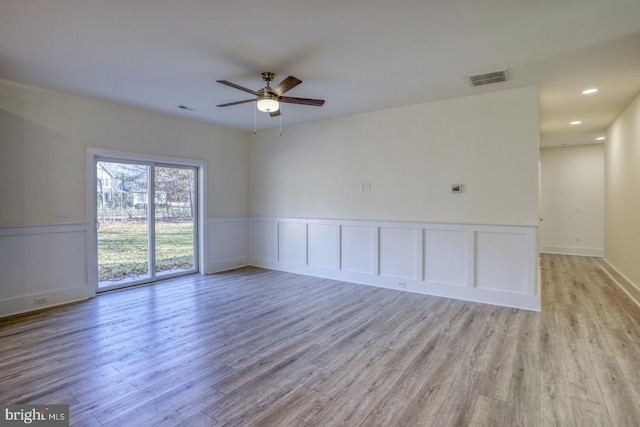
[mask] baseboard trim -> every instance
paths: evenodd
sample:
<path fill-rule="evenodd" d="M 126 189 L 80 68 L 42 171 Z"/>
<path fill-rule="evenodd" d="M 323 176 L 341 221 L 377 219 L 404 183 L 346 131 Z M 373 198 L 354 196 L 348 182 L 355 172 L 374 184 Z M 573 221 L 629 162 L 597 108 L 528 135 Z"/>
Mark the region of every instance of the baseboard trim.
<path fill-rule="evenodd" d="M 64 289 L 58 289 L 45 292 L 41 292 L 34 294 L 0 300 L 0 317 L 6 317 L 63 305 L 88 299 L 94 297 L 95 293 L 90 290 L 87 286 L 80 286 Z M 39 304 L 34 303 L 38 299 L 46 299 L 47 303 Z"/>
<path fill-rule="evenodd" d="M 602 258 L 604 255 L 604 248 L 593 248 L 575 247 L 565 246 L 545 245 L 541 245 L 541 253 L 553 254 L 568 255 L 582 256 L 593 257 L 598 257 Z"/>
<path fill-rule="evenodd" d="M 236 269 L 249 266 L 248 259 L 245 257 L 241 257 L 224 260 L 218 260 L 210 263 L 207 270 L 204 274 L 213 274 Z"/>
<path fill-rule="evenodd" d="M 640 307 L 640 288 L 636 285 L 610 263 L 606 259 L 602 259 L 601 263 L 604 269 L 619 287 Z"/>

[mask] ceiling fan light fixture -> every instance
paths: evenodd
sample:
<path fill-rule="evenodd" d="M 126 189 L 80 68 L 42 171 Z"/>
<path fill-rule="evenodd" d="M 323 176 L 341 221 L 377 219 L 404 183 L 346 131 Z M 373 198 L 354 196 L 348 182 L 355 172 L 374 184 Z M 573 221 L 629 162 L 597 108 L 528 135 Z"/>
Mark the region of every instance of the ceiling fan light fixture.
<path fill-rule="evenodd" d="M 265 95 L 257 98 L 257 107 L 259 111 L 266 112 L 274 112 L 279 110 L 279 102 L 274 96 L 270 95 Z"/>
<path fill-rule="evenodd" d="M 276 74 L 270 72 L 262 72 L 262 78 L 267 83 L 265 87 L 256 91 L 225 80 L 217 80 L 217 82 L 236 89 L 252 94 L 255 98 L 226 103 L 217 105 L 217 107 L 227 107 L 252 102 L 256 102 L 256 106 L 259 111 L 269 113 L 271 117 L 279 117 L 281 112 L 280 107 L 281 102 L 285 103 L 314 106 L 323 106 L 325 101 L 322 99 L 300 98 L 296 97 L 282 96 L 287 92 L 303 82 L 299 79 L 290 75 L 271 89 L 270 84 Z"/>

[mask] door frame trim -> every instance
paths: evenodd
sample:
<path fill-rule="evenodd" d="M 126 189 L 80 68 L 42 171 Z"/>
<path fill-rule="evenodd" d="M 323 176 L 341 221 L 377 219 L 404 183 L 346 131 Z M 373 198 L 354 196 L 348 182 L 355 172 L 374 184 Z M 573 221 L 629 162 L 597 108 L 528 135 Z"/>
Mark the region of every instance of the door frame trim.
<path fill-rule="evenodd" d="M 206 234 L 207 190 L 206 191 L 207 162 L 202 160 L 123 151 L 103 149 L 88 147 L 86 153 L 86 207 L 87 217 L 92 225 L 92 232 L 87 233 L 87 247 L 91 252 L 87 257 L 87 284 L 98 292 L 98 271 L 97 248 L 96 217 L 96 195 L 95 186 L 96 178 L 95 163 L 96 159 L 105 157 L 115 160 L 147 162 L 170 164 L 181 166 L 189 166 L 197 168 L 198 182 L 198 210 L 197 214 L 198 252 L 198 273 L 205 274 L 205 262 L 207 258 L 208 246 L 205 238 Z"/>

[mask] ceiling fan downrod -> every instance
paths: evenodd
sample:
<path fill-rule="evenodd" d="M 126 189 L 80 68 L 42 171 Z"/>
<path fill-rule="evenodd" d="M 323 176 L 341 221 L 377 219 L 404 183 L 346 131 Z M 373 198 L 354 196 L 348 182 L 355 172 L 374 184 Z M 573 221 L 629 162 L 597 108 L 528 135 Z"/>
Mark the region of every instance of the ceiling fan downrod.
<path fill-rule="evenodd" d="M 261 73 L 262 79 L 266 82 L 267 88 L 271 89 L 270 88 L 270 81 L 271 81 L 275 78 L 275 74 L 272 72 L 263 72 Z"/>

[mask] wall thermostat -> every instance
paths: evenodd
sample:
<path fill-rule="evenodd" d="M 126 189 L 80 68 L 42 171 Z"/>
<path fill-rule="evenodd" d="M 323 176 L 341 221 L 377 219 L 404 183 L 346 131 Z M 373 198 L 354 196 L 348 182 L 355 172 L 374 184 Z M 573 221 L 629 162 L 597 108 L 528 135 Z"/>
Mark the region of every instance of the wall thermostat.
<path fill-rule="evenodd" d="M 463 192 L 464 188 L 464 185 L 460 184 L 452 184 L 451 187 L 451 192 L 454 193 L 459 193 Z"/>

